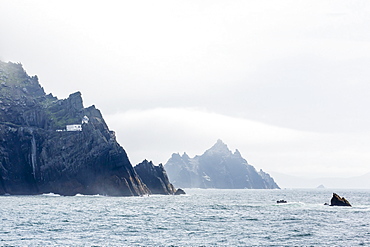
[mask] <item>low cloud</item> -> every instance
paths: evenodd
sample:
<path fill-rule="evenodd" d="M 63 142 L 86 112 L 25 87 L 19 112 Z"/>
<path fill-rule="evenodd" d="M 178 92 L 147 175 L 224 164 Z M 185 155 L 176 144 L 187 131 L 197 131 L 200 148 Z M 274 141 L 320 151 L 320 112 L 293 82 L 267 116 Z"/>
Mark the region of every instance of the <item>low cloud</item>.
<path fill-rule="evenodd" d="M 256 167 L 269 171 L 275 171 L 289 174 L 313 176 L 320 173 L 327 176 L 342 175 L 346 176 L 363 174 L 369 171 L 363 165 L 370 162 L 370 157 L 364 145 L 368 145 L 370 133 L 366 136 L 358 136 L 342 134 L 334 134 L 307 132 L 277 127 L 241 118 L 236 118 L 192 108 L 158 108 L 144 111 L 131 111 L 105 116 L 106 120 L 111 129 L 115 130 L 119 142 L 126 150 L 133 164 L 137 164 L 144 159 L 152 160 L 156 163 L 165 163 L 170 157 L 172 153 L 180 153 L 187 152 L 189 156 L 199 155 L 214 144 L 217 139 L 222 139 L 233 150 L 238 149 L 247 160 Z"/>
<path fill-rule="evenodd" d="M 37 74 L 45 91 L 62 98 L 78 90 L 82 92 L 86 107 L 93 104 L 102 111 L 110 127 L 117 132 L 118 140 L 125 147 L 134 165 L 145 158 L 152 159 L 155 163 L 166 162 L 173 152 L 187 152 L 193 156 L 201 153 L 220 138 L 233 149 L 238 148 L 246 159 L 258 168 L 289 173 L 359 174 L 368 172 L 370 137 L 368 129 L 370 118 L 368 113 L 370 66 L 369 2 L 339 0 L 335 2 L 286 0 L 232 1 L 143 1 L 76 2 L 68 0 L 61 2 L 40 0 L 30 1 L 3 1 L 0 10 L 0 37 L 0 59 L 21 62 L 30 75 Z"/>

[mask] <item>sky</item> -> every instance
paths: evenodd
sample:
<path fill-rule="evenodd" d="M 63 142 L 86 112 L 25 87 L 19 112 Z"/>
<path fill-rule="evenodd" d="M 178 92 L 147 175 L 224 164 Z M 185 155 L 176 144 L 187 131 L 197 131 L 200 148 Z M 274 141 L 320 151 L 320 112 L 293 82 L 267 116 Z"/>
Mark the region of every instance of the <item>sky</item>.
<path fill-rule="evenodd" d="M 233 150 L 238 149 L 250 164 L 265 171 L 308 177 L 359 176 L 370 172 L 370 1 L 321 0 L 195 1 L 92 1 L 0 0 L 0 61 L 21 62 L 29 75 L 36 75 L 47 93 L 51 93 L 61 99 L 76 91 L 81 91 L 85 107 L 93 105 L 100 109 L 110 129 L 115 131 L 119 142 L 127 152 L 133 166 L 146 158 L 156 163 L 166 163 L 173 153 L 186 153 L 191 157 L 201 154 L 220 138 Z"/>

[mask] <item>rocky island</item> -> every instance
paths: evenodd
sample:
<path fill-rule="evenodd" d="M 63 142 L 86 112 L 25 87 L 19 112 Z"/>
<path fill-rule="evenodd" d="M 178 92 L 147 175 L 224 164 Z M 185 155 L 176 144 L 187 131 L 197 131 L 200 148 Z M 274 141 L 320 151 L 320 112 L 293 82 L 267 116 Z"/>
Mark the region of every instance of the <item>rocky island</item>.
<path fill-rule="evenodd" d="M 165 170 L 162 164 L 160 164 L 156 166 L 150 161 L 144 160 L 144 161 L 136 165 L 134 168 L 137 173 L 145 184 L 149 187 L 152 194 L 156 194 L 171 195 L 176 193 L 176 189 L 175 188 L 170 182 L 167 175 Z"/>
<path fill-rule="evenodd" d="M 189 188 L 208 188 L 231 189 L 279 189 L 279 187 L 270 175 L 260 170 L 259 172 L 243 158 L 237 149 L 233 154 L 221 140 L 218 140 L 216 144 L 206 151 L 202 155 L 191 158 L 185 153 L 181 156 L 175 152 L 165 165 L 165 168 L 171 181 L 176 187 Z"/>
<path fill-rule="evenodd" d="M 80 92 L 73 93 L 66 99 L 59 99 L 50 94 L 46 95 L 36 76 L 28 76 L 21 64 L 0 62 L 0 194 L 20 195 L 24 194 L 29 195 L 47 193 L 54 193 L 62 195 L 91 194 L 97 194 L 115 196 L 135 196 L 149 194 L 157 191 L 159 180 L 154 181 L 148 186 L 144 183 L 131 164 L 124 149 L 117 143 L 114 132 L 110 131 L 99 110 L 92 106 L 84 108 Z M 175 193 L 173 186 L 166 179 L 165 186 L 169 194 Z M 138 166 L 138 171 L 146 180 L 151 177 L 144 172 L 152 172 L 151 168 L 142 171 Z"/>
<path fill-rule="evenodd" d="M 344 197 L 340 197 L 338 194 L 334 193 L 333 194 L 331 201 L 330 206 L 347 206 L 351 207 L 351 205 Z"/>

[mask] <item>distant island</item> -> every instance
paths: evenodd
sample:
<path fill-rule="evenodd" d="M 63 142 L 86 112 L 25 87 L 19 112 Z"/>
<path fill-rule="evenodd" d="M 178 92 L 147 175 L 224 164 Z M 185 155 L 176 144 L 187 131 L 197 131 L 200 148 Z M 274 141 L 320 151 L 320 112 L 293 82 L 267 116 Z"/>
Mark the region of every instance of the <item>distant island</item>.
<path fill-rule="evenodd" d="M 63 195 L 90 194 L 97 194 L 113 196 L 138 196 L 148 194 L 176 194 L 176 189 L 170 183 L 162 165 L 155 168 L 151 162 L 144 162 L 134 169 L 129 160 L 125 151 L 117 142 L 113 131 L 109 130 L 100 111 L 93 106 L 84 108 L 80 92 L 73 93 L 66 99 L 59 99 L 51 94 L 46 95 L 38 80 L 37 76 L 28 76 L 21 64 L 0 62 L 0 195 L 8 194 L 13 195 L 30 195 L 48 193 L 53 193 Z"/>
<path fill-rule="evenodd" d="M 170 179 L 174 186 L 185 188 L 207 188 L 230 189 L 279 189 L 279 187 L 271 176 L 261 170 L 259 172 L 243 158 L 238 150 L 233 153 L 230 151 L 226 144 L 219 140 L 218 140 L 215 145 L 206 151 L 202 155 L 191 158 L 185 153 L 182 156 L 177 153 L 172 154 L 172 156 L 164 166 Z"/>

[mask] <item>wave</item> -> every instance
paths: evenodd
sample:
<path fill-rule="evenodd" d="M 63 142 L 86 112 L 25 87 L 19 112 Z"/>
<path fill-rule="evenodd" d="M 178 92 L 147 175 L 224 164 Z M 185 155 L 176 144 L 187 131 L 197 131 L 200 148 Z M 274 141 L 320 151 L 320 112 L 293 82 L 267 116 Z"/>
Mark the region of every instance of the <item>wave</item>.
<path fill-rule="evenodd" d="M 42 196 L 58 197 L 62 196 L 60 194 L 50 193 L 44 193 L 46 194 L 42 194 Z"/>
<path fill-rule="evenodd" d="M 93 195 L 89 195 L 79 194 L 79 193 L 74 196 L 75 197 L 107 197 L 104 195 L 97 194 Z"/>

